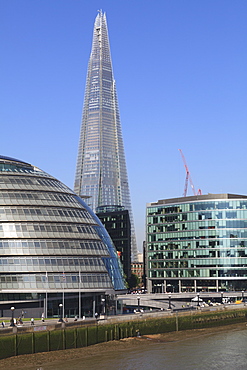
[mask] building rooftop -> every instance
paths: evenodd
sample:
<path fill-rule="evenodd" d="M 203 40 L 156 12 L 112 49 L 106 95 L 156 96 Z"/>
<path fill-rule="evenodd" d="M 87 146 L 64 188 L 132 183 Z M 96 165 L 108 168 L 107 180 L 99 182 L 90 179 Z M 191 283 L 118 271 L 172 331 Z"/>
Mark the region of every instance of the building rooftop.
<path fill-rule="evenodd" d="M 31 165 L 27 163 L 18 159 L 17 159 L 10 157 L 0 155 L 0 162 L 15 162 L 27 165 Z"/>
<path fill-rule="evenodd" d="M 174 198 L 159 200 L 157 202 L 147 203 L 147 206 L 155 206 L 167 204 L 183 203 L 199 201 L 217 200 L 232 199 L 247 199 L 247 195 L 231 194 L 225 193 L 221 194 L 217 194 L 207 193 L 209 194 L 202 195 L 190 196 Z"/>

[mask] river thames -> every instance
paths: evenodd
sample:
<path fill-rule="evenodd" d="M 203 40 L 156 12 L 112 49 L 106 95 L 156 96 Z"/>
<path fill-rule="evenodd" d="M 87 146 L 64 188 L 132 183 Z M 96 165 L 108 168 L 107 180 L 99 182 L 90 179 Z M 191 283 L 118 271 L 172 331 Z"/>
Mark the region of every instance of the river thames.
<path fill-rule="evenodd" d="M 245 323 L 234 326 L 221 328 L 207 329 L 166 334 L 141 338 L 130 339 L 105 343 L 83 349 L 52 352 L 35 355 L 17 357 L 0 361 L 0 368 L 11 369 L 67 370 L 77 370 L 81 369 L 86 370 L 140 370 L 164 370 L 209 369 L 224 369 L 245 370 L 247 366 L 247 328 Z"/>
<path fill-rule="evenodd" d="M 173 342 L 153 342 L 147 339 L 146 344 L 139 348 L 135 348 L 134 344 L 132 349 L 126 350 L 111 351 L 111 349 L 103 353 L 97 354 L 80 360 L 70 361 L 65 364 L 56 364 L 56 370 L 64 370 L 69 368 L 75 370 L 79 369 L 104 370 L 114 369 L 119 370 L 132 370 L 137 369 L 148 370 L 152 369 L 156 370 L 169 369 L 231 369 L 238 370 L 247 368 L 247 328 L 240 330 L 231 330 L 220 333 L 206 334 L 187 339 L 183 339 Z M 53 369 L 52 365 L 44 367 L 44 370 Z"/>

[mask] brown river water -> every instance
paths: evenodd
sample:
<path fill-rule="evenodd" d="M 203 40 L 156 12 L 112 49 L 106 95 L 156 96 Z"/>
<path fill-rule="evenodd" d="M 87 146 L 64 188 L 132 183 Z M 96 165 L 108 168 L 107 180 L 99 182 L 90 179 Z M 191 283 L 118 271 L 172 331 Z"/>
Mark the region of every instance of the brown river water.
<path fill-rule="evenodd" d="M 244 324 L 233 325 L 225 327 L 198 330 L 147 336 L 139 338 L 131 338 L 119 341 L 104 343 L 86 348 L 52 352 L 33 355 L 28 355 L 11 358 L 0 361 L 0 369 L 4 369 L 65 370 L 76 370 L 80 369 L 87 370 L 164 370 L 181 370 L 194 369 L 247 370 L 247 327 L 245 322 Z"/>

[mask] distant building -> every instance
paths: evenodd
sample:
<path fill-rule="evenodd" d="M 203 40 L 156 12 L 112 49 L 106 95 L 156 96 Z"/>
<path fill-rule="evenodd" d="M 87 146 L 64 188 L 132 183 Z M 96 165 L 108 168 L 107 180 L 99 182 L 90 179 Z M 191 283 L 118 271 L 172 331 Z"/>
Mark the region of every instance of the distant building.
<path fill-rule="evenodd" d="M 247 196 L 231 194 L 209 194 L 161 200 L 147 205 L 146 235 L 147 285 L 149 292 L 179 292 L 192 291 L 197 292 L 202 291 L 213 292 L 234 290 L 238 291 L 247 289 Z"/>
<path fill-rule="evenodd" d="M 131 225 L 130 223 L 129 212 L 121 206 L 101 206 L 96 209 L 97 215 L 100 220 L 105 227 L 113 242 L 116 249 L 121 262 L 123 266 L 123 270 L 125 275 L 128 280 L 131 274 Z"/>
<path fill-rule="evenodd" d="M 138 253 L 138 261 L 132 263 L 131 266 L 131 270 L 132 274 L 135 274 L 140 280 L 140 282 L 139 286 L 142 287 L 144 283 L 144 266 L 143 257 L 143 253 L 139 252 Z"/>
<path fill-rule="evenodd" d="M 142 262 L 143 264 L 143 253 L 142 252 L 138 252 L 138 259 L 137 257 L 138 262 Z"/>
<path fill-rule="evenodd" d="M 107 205 L 122 205 L 128 210 L 131 223 L 132 251 L 133 260 L 137 260 L 137 250 L 132 210 L 122 134 L 116 87 L 116 82 L 114 78 L 112 65 L 107 23 L 106 14 L 100 10 L 94 22 L 92 48 L 88 68 L 82 120 L 74 187 L 74 191 L 80 196 L 84 198 L 86 202 L 92 209 L 95 213 L 97 207 Z"/>
<path fill-rule="evenodd" d="M 140 280 L 140 284 L 138 285 L 143 286 L 143 278 L 144 270 L 144 266 L 143 262 L 135 262 L 131 264 L 131 272 L 136 275 L 137 275 Z"/>

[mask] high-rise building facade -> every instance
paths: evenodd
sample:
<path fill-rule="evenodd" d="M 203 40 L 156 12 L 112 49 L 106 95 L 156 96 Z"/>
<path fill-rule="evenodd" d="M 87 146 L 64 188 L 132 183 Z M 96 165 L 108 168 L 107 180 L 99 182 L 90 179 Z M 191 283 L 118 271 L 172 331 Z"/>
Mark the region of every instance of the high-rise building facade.
<path fill-rule="evenodd" d="M 95 213 L 97 206 L 119 205 L 123 206 L 129 211 L 132 231 L 132 255 L 135 260 L 137 257 L 137 251 L 132 210 L 122 135 L 117 96 L 115 83 L 112 66 L 110 48 L 108 37 L 108 33 L 106 15 L 99 11 L 94 24 L 92 48 L 88 66 L 81 130 L 79 144 L 76 172 L 74 190 L 81 198 L 82 196 Z"/>
<path fill-rule="evenodd" d="M 162 200 L 147 205 L 147 225 L 146 248 L 148 291 L 153 292 L 166 292 L 205 291 L 209 292 L 246 290 L 247 286 L 247 196 L 231 194 L 210 194 Z"/>
<path fill-rule="evenodd" d="M 113 242 L 118 254 L 120 260 L 122 264 L 124 273 L 127 280 L 130 278 L 131 274 L 131 227 L 128 210 L 126 210 L 121 206 L 101 206 L 96 209 L 96 214 L 102 223 L 105 227 Z"/>

